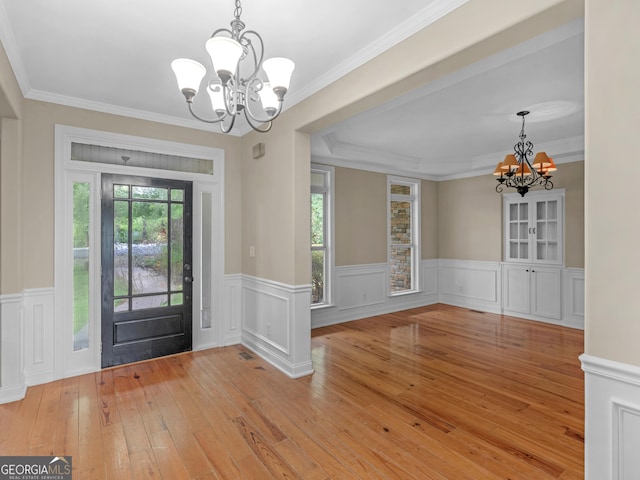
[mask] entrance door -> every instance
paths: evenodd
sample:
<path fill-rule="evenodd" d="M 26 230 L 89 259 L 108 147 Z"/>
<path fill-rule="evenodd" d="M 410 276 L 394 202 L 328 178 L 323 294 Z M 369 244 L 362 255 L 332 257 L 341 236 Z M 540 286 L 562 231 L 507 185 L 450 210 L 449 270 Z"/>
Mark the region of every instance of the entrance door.
<path fill-rule="evenodd" d="M 102 181 L 102 368 L 192 350 L 192 182 L 104 174 Z"/>

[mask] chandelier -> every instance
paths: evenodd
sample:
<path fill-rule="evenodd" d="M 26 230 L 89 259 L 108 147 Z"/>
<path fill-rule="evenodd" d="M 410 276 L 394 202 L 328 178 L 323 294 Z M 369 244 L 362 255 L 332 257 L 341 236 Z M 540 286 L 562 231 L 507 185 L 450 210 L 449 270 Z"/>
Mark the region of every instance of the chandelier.
<path fill-rule="evenodd" d="M 542 186 L 547 190 L 553 189 L 553 184 L 551 181 L 551 173 L 557 170 L 552 158 L 548 157 L 545 152 L 538 152 L 531 163 L 530 159 L 533 155 L 533 146 L 532 142 L 526 140 L 526 135 L 524 131 L 525 125 L 525 116 L 531 112 L 527 111 L 521 111 L 516 114 L 522 118 L 522 127 L 519 136 L 519 140 L 514 146 L 514 154 L 508 154 L 503 161 L 498 163 L 493 175 L 498 176 L 496 190 L 499 194 L 503 192 L 503 187 L 515 188 L 520 195 L 524 197 L 531 187 L 538 186 Z"/>
<path fill-rule="evenodd" d="M 191 59 L 182 58 L 174 60 L 170 65 L 175 73 L 179 88 L 185 97 L 190 113 L 197 119 L 206 123 L 219 123 L 223 133 L 229 133 L 233 128 L 236 117 L 243 114 L 250 126 L 259 133 L 271 130 L 272 122 L 281 112 L 284 97 L 289 87 L 290 80 L 295 64 L 290 59 L 275 57 L 263 61 L 264 51 L 263 41 L 259 34 L 252 30 L 243 31 L 246 25 L 240 20 L 242 9 L 240 0 L 235 0 L 234 19 L 230 22 L 231 28 L 222 28 L 215 30 L 205 44 L 215 72 L 206 87 L 216 117 L 211 119 L 204 118 L 195 113 L 192 107 L 194 98 L 206 73 L 205 66 Z M 269 81 L 264 81 L 257 76 L 261 67 Z"/>

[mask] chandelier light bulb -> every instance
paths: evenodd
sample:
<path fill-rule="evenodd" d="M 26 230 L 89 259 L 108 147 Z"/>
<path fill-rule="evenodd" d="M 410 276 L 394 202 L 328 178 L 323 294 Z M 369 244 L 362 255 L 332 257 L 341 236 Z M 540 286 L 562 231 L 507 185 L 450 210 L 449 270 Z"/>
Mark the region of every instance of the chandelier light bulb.
<path fill-rule="evenodd" d="M 258 92 L 262 106 L 268 114 L 273 114 L 278 108 L 279 101 L 278 98 L 269 82 L 264 82 L 262 88 Z"/>
<path fill-rule="evenodd" d="M 288 59 L 280 57 L 274 57 L 264 61 L 262 67 L 265 72 L 274 91 L 278 96 L 278 91 L 283 91 L 282 95 L 284 96 L 289 87 L 291 76 L 295 67 L 295 63 Z"/>
<path fill-rule="evenodd" d="M 239 61 L 243 52 L 243 48 L 238 42 L 231 38 L 225 37 L 213 37 L 206 41 L 205 47 L 210 56 L 214 68 L 218 76 L 224 85 L 235 75 Z"/>
<path fill-rule="evenodd" d="M 172 61 L 171 66 L 176 76 L 178 87 L 186 97 L 188 102 L 190 102 L 197 92 L 201 82 L 206 73 L 205 67 L 199 63 L 193 60 L 182 58 Z"/>

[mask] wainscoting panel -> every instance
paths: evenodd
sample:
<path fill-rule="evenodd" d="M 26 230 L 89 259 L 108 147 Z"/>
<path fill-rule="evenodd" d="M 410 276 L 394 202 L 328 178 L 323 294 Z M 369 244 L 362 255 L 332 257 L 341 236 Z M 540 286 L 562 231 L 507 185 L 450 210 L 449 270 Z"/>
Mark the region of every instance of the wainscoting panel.
<path fill-rule="evenodd" d="M 311 312 L 311 324 L 313 328 L 346 322 L 358 319 L 437 303 L 438 299 L 438 260 L 423 260 L 421 266 L 423 290 L 415 293 L 393 296 L 387 296 L 387 264 L 381 264 L 342 266 L 336 268 L 335 289 L 338 293 L 336 305 L 313 308 Z"/>
<path fill-rule="evenodd" d="M 446 304 L 482 310 L 487 312 L 500 313 L 502 308 L 501 301 L 501 266 L 499 262 L 487 262 L 443 259 L 439 261 L 439 297 L 441 302 Z"/>
<path fill-rule="evenodd" d="M 242 327 L 241 342 L 291 377 L 298 377 L 312 373 L 310 342 L 310 311 L 311 285 L 295 287 L 255 277 L 243 276 L 242 285 Z"/>
<path fill-rule="evenodd" d="M 24 372 L 26 385 L 34 385 L 54 380 L 54 289 L 37 289 L 25 290 L 23 294 L 24 316 L 24 344 L 23 348 L 24 360 Z"/>
<path fill-rule="evenodd" d="M 585 446 L 586 461 L 585 468 L 585 480 L 611 479 L 616 480 L 636 480 L 640 478 L 640 413 L 640 367 L 621 363 L 584 354 L 580 358 L 585 375 L 585 431 L 587 432 Z"/>
<path fill-rule="evenodd" d="M 26 391 L 23 369 L 22 346 L 24 342 L 22 319 L 22 294 L 14 295 L 0 295 L 0 403 L 12 402 L 23 398 Z"/>
<path fill-rule="evenodd" d="M 568 268 L 563 270 L 563 300 L 564 320 L 566 325 L 582 329 L 584 328 L 584 306 L 585 302 L 584 289 L 584 269 Z"/>
<path fill-rule="evenodd" d="M 221 325 L 224 330 L 222 343 L 226 346 L 241 343 L 242 302 L 241 298 L 242 292 L 242 276 L 238 274 L 233 275 L 226 275 L 224 279 L 223 294 L 220 298 L 223 300 L 223 312 Z"/>
<path fill-rule="evenodd" d="M 338 309 L 342 310 L 386 303 L 386 290 L 387 268 L 387 264 L 372 264 L 370 265 L 361 265 L 341 267 L 336 267 L 336 279 L 337 303 Z"/>

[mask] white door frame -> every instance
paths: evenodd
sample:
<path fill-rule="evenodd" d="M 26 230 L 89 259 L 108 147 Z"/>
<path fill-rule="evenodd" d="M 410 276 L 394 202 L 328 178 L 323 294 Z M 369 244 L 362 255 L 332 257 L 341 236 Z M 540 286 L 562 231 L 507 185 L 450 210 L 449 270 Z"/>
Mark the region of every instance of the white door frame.
<path fill-rule="evenodd" d="M 194 268 L 193 317 L 193 350 L 223 345 L 222 310 L 218 293 L 222 286 L 224 270 L 224 150 L 220 149 L 61 125 L 55 125 L 55 182 L 55 258 L 54 377 L 58 379 L 101 370 L 101 344 L 100 297 L 101 292 L 100 257 L 101 224 L 100 201 L 101 173 L 179 179 L 193 182 L 193 262 Z M 90 183 L 89 264 L 89 348 L 73 351 L 73 202 L 71 185 L 77 181 Z M 80 143 L 187 157 L 213 160 L 213 175 L 200 174 L 118 165 L 103 164 L 71 160 L 71 143 Z M 202 204 L 203 192 L 211 199 L 211 252 L 202 252 Z M 200 307 L 204 295 L 210 295 L 212 308 L 211 328 L 202 328 Z M 203 293 L 200 282 L 203 268 L 211 268 L 211 288 Z"/>

